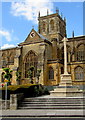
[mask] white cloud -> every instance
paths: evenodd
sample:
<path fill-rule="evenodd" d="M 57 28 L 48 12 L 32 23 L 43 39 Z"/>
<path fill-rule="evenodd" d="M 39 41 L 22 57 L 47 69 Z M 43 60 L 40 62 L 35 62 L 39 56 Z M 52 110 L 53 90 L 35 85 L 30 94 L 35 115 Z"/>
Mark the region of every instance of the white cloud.
<path fill-rule="evenodd" d="M 49 11 L 49 13 L 52 13 L 53 7 L 53 3 L 49 1 L 51 0 L 49 0 L 45 1 L 47 0 L 40 1 L 42 0 L 35 0 L 37 1 L 33 0 L 24 0 L 24 2 L 12 2 L 11 7 L 11 13 L 15 16 L 23 16 L 28 20 L 30 20 L 34 22 L 35 23 L 37 23 L 38 13 L 40 11 L 42 16 L 47 14 L 47 8 Z"/>
<path fill-rule="evenodd" d="M 11 35 L 9 31 L 4 30 L 0 30 L 0 36 L 5 37 L 5 38 L 7 41 L 11 41 Z"/>
<path fill-rule="evenodd" d="M 6 42 L 15 41 L 19 40 L 17 36 L 14 35 L 14 31 L 13 28 L 10 32 L 7 30 L 3 29 L 1 30 L 0 31 L 0 37 L 2 38 L 1 40 L 3 40 L 1 41 L 6 40 Z M 4 39 L 2 37 L 6 38 Z"/>
<path fill-rule="evenodd" d="M 1 49 L 3 49 L 15 47 L 15 45 L 11 44 L 3 44 L 5 45 L 1 46 Z"/>
<path fill-rule="evenodd" d="M 85 0 L 49 0 L 49 2 L 84 2 Z M 23 2 L 25 0 L 0 0 L 3 2 L 14 2 L 12 1 L 17 2 Z M 44 1 L 37 0 L 35 2 L 39 1 L 42 2 L 43 2 Z M 48 1 L 44 0 L 46 2 Z M 34 0 L 32 0 L 32 1 L 33 1 Z"/>
<path fill-rule="evenodd" d="M 63 0 L 65 1 L 61 0 L 50 0 L 53 2 L 84 2 L 84 0 Z"/>

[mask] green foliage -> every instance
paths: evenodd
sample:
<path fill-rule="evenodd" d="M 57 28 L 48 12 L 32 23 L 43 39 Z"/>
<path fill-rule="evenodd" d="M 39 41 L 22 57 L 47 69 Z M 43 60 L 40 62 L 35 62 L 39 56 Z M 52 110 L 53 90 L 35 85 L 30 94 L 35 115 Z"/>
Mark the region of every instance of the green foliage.
<path fill-rule="evenodd" d="M 16 74 L 16 80 L 19 81 L 21 77 L 21 71 L 17 71 Z"/>
<path fill-rule="evenodd" d="M 40 75 L 41 71 L 41 69 L 38 69 L 36 75 L 37 79 L 39 80 Z"/>
<path fill-rule="evenodd" d="M 29 69 L 30 71 L 34 71 L 34 66 L 31 66 Z"/>
<path fill-rule="evenodd" d="M 41 69 L 38 69 L 36 75 L 37 81 L 36 79 L 36 84 L 39 84 L 39 79 L 41 71 Z"/>
<path fill-rule="evenodd" d="M 3 68 L 4 72 L 5 70 L 4 79 L 5 77 L 8 81 L 8 85 L 12 84 L 11 83 L 10 80 L 12 77 L 12 70 L 9 69 L 11 68 Z"/>
<path fill-rule="evenodd" d="M 8 99 L 10 95 L 10 94 L 14 94 L 23 93 L 24 95 L 24 97 L 34 97 L 44 95 L 49 94 L 48 90 L 41 85 L 31 84 L 25 84 L 21 85 L 11 85 L 7 87 Z M 2 94 L 2 98 L 5 99 L 5 87 L 1 88 L 3 89 L 0 88 L 0 92 L 4 93 Z"/>
<path fill-rule="evenodd" d="M 36 84 L 24 84 L 22 85 L 11 85 L 7 86 L 7 90 L 14 91 L 18 89 L 19 88 L 29 88 L 27 87 L 32 86 Z M 0 90 L 5 90 L 5 85 L 2 89 L 1 87 Z"/>
<path fill-rule="evenodd" d="M 50 95 L 50 93 L 47 88 L 44 88 L 44 95 Z"/>
<path fill-rule="evenodd" d="M 33 77 L 33 73 L 30 69 L 28 72 L 28 76 L 31 80 Z"/>
<path fill-rule="evenodd" d="M 16 84 L 20 84 L 21 75 L 21 71 L 18 70 L 16 73 L 16 80 L 18 83 Z"/>
<path fill-rule="evenodd" d="M 30 79 L 30 83 L 34 84 L 33 83 L 33 74 L 34 68 L 35 67 L 31 66 L 28 71 L 28 76 Z"/>

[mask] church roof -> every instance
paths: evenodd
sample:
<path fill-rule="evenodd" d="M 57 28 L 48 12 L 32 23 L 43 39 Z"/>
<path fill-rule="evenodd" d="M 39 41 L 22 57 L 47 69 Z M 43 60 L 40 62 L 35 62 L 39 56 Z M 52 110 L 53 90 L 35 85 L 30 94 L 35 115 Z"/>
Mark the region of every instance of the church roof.
<path fill-rule="evenodd" d="M 25 45 L 28 44 L 38 43 L 43 42 L 43 41 L 48 43 L 49 42 L 47 38 L 46 38 L 42 35 L 37 32 L 36 32 L 33 28 L 27 37 L 24 42 L 20 43 L 19 46 Z"/>
<path fill-rule="evenodd" d="M 74 41 L 85 40 L 85 35 L 80 35 L 82 36 L 75 36 L 71 38 L 68 38 L 69 41 Z"/>
<path fill-rule="evenodd" d="M 47 38 L 37 32 L 38 35 L 44 40 L 49 40 Z"/>

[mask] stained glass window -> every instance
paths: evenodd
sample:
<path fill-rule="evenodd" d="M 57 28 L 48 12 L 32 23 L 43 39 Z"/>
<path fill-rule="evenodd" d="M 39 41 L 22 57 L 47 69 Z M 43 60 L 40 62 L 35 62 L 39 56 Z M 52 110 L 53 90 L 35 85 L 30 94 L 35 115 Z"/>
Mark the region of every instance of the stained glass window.
<path fill-rule="evenodd" d="M 31 66 L 35 67 L 34 68 L 33 78 L 34 77 L 35 77 L 37 70 L 37 64 L 38 58 L 36 54 L 32 51 L 29 51 L 27 55 L 25 57 L 25 62 L 24 60 L 25 64 L 24 62 L 25 68 L 25 78 L 28 78 L 28 71 Z"/>

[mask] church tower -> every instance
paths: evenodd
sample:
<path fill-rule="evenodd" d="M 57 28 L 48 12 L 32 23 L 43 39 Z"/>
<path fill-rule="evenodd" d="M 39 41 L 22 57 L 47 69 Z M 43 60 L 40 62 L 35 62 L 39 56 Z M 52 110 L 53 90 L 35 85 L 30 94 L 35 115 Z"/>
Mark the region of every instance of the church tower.
<path fill-rule="evenodd" d="M 53 38 L 57 38 L 60 42 L 63 38 L 64 36 L 65 38 L 66 34 L 66 22 L 65 17 L 63 21 L 62 17 L 58 14 L 60 13 L 57 12 L 54 14 L 49 15 L 48 10 L 47 11 L 47 15 L 45 16 L 40 16 L 40 12 L 39 11 L 38 22 L 39 20 L 38 27 L 38 32 L 50 40 L 50 42 Z"/>

